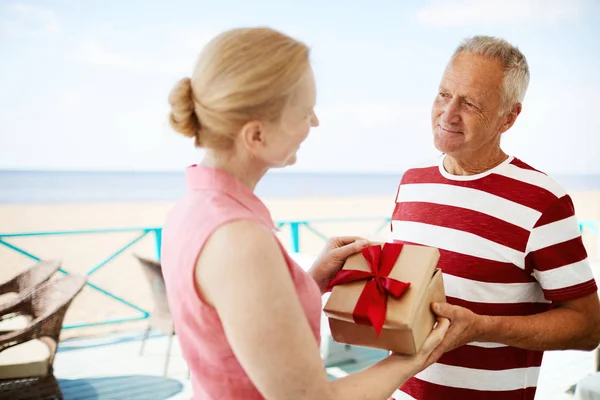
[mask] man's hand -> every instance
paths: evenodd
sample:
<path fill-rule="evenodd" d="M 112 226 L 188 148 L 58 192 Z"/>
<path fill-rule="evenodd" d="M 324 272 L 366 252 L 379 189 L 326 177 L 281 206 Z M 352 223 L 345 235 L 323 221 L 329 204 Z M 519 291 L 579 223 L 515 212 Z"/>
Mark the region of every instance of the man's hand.
<path fill-rule="evenodd" d="M 347 258 L 351 255 L 361 251 L 362 248 L 369 245 L 369 241 L 359 237 L 350 236 L 348 237 L 334 237 L 329 239 L 318 257 L 313 264 L 312 268 L 309 270 L 309 274 L 315 279 L 322 293 L 324 293 L 330 281 L 343 266 Z"/>
<path fill-rule="evenodd" d="M 478 341 L 483 332 L 485 320 L 486 317 L 476 314 L 465 308 L 445 303 L 432 303 L 432 311 L 439 317 L 447 318 L 450 322 L 450 326 L 446 335 L 440 345 L 433 351 L 428 360 L 436 360 L 445 353 L 449 351 L 474 341 Z"/>
<path fill-rule="evenodd" d="M 444 340 L 433 353 L 432 358 L 471 342 L 485 342 L 500 343 L 510 346 L 534 351 L 563 350 L 571 349 L 589 351 L 594 350 L 600 344 L 600 303 L 597 293 L 592 294 L 571 300 L 553 302 L 553 308 L 548 311 L 526 316 L 496 316 L 478 315 L 465 308 L 444 303 L 432 304 L 434 313 L 451 321 L 450 328 Z"/>

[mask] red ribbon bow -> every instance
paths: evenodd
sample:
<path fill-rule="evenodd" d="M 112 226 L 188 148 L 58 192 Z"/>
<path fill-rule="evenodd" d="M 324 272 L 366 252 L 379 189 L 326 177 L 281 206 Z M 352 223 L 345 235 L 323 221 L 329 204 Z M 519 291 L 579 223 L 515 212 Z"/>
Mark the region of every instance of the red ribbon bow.
<path fill-rule="evenodd" d="M 393 279 L 388 276 L 393 268 L 402 249 L 403 245 L 398 243 L 385 243 L 383 247 L 376 245 L 364 248 L 360 250 L 370 266 L 371 272 L 352 270 L 340 270 L 329 284 L 327 290 L 330 291 L 334 286 L 362 280 L 368 280 L 358 300 L 353 313 L 354 321 L 358 324 L 373 326 L 378 336 L 382 331 L 386 315 L 388 295 L 398 300 L 411 284 Z"/>

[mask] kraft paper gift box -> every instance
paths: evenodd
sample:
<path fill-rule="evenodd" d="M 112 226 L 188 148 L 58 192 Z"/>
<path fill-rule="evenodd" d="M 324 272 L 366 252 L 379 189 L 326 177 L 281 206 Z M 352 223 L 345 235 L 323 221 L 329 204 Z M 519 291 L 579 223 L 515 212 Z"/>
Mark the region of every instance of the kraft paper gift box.
<path fill-rule="evenodd" d="M 413 355 L 417 353 L 435 324 L 435 316 L 431 309 L 431 302 L 446 302 L 441 270 L 436 268 L 439 257 L 439 250 L 431 247 L 393 243 L 371 245 L 360 252 L 349 257 L 328 288 L 332 292 L 324 308 L 324 313 L 328 318 L 331 334 L 335 341 L 347 344 L 389 350 L 402 354 Z"/>

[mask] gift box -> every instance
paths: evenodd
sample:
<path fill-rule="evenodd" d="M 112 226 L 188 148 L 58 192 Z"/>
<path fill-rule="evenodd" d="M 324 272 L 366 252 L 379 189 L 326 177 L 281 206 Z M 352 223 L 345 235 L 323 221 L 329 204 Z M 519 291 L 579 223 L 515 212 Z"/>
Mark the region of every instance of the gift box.
<path fill-rule="evenodd" d="M 446 302 L 441 270 L 436 268 L 439 257 L 439 250 L 431 247 L 393 243 L 371 245 L 362 249 L 361 253 L 350 256 L 328 287 L 331 293 L 323 311 L 328 318 L 331 334 L 334 340 L 341 343 L 387 350 L 403 354 L 412 355 L 417 353 L 435 324 L 435 316 L 431 309 L 431 302 Z"/>

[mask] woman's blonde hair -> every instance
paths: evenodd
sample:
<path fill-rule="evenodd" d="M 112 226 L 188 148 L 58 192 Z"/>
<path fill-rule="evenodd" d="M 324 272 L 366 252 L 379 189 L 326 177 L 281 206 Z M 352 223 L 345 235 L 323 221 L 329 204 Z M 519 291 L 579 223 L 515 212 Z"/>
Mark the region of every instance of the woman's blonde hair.
<path fill-rule="evenodd" d="M 284 108 L 295 86 L 309 67 L 309 48 L 304 44 L 278 31 L 268 28 L 239 28 L 224 32 L 216 37 L 205 47 L 200 55 L 191 78 L 184 78 L 177 83 L 169 95 L 169 102 L 171 106 L 170 124 L 174 130 L 190 138 L 195 138 L 195 146 L 217 149 L 229 148 L 242 126 L 251 120 L 276 121 L 280 118 Z"/>

